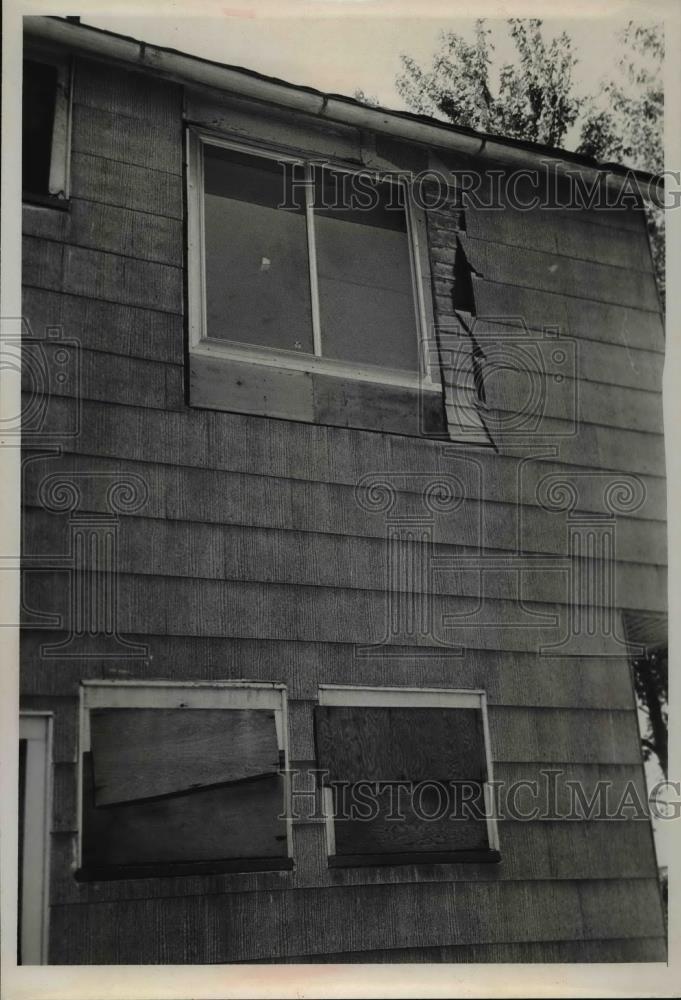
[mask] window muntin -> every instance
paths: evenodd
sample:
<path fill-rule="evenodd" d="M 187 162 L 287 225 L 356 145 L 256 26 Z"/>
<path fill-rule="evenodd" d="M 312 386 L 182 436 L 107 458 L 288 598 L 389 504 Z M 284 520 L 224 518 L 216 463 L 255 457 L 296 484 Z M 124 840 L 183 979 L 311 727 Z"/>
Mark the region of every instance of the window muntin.
<path fill-rule="evenodd" d="M 71 110 L 71 67 L 69 61 L 57 56 L 29 53 L 23 62 L 22 105 L 22 189 L 25 200 L 69 199 L 69 177 Z"/>
<path fill-rule="evenodd" d="M 287 798 L 285 700 L 284 689 L 269 685 L 178 685 L 85 683 L 82 690 L 81 801 L 81 877 L 107 878 L 189 873 L 202 870 L 243 870 L 290 867 L 290 830 L 285 811 Z"/>
<path fill-rule="evenodd" d="M 399 864 L 419 861 L 498 860 L 497 834 L 490 801 L 491 764 L 484 692 L 465 691 L 328 687 L 322 688 L 315 716 L 316 763 L 322 774 L 329 862 L 341 864 Z"/>
<path fill-rule="evenodd" d="M 248 146 L 191 128 L 188 133 L 190 346 L 193 353 L 261 365 L 441 392 L 439 372 L 421 353 L 428 329 L 421 274 L 425 259 L 418 228 L 423 227 L 401 181 L 382 180 L 339 165 L 322 169 L 321 163 Z M 238 218 L 237 232 L 243 230 L 251 205 L 268 199 L 242 182 L 238 185 L 241 207 L 235 209 L 237 187 L 229 189 L 217 179 L 216 168 L 241 154 L 241 166 L 248 161 L 275 161 L 278 171 L 285 162 L 286 185 L 280 187 L 290 206 L 275 211 L 294 215 L 294 224 L 277 221 L 274 230 L 295 233 L 295 283 L 304 295 L 291 312 L 297 322 L 287 324 L 286 308 L 268 311 L 269 342 L 259 342 L 263 325 L 249 318 L 241 327 L 225 318 L 224 267 L 208 263 L 209 252 L 242 266 L 239 243 L 228 249 L 217 216 L 208 221 L 216 197 L 223 199 L 222 211 Z M 360 223 L 358 210 L 328 210 L 326 188 L 337 177 L 360 177 L 359 186 L 374 185 L 368 199 L 366 190 L 355 201 L 379 202 L 363 214 L 372 224 Z M 254 247 L 249 243 L 250 290 L 283 283 L 281 253 L 272 282 L 273 260 L 264 249 L 264 238 L 256 236 Z M 344 228 L 348 247 L 363 244 L 361 266 L 333 246 Z M 300 271 L 300 225 L 304 207 L 307 244 L 307 276 Z M 234 298 L 239 313 L 248 312 L 249 290 L 240 289 Z M 370 272 L 379 273 L 381 255 L 387 262 L 380 286 L 365 283 Z M 253 314 L 259 318 L 276 299 L 274 295 L 254 307 Z M 209 162 L 207 196 L 204 192 L 205 162 Z M 240 284 L 237 273 L 226 282 L 232 288 Z M 238 171 L 230 166 L 228 171 L 233 182 Z M 312 324 L 312 351 L 310 347 L 309 310 Z M 275 212 L 269 199 L 270 219 Z M 321 254 L 316 244 L 321 237 Z"/>

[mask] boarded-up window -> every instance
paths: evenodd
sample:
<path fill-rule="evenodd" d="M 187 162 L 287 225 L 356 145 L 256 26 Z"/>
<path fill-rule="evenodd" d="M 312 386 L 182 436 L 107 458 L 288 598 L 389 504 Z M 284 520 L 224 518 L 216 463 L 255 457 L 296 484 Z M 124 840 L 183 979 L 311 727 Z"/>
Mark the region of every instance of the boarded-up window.
<path fill-rule="evenodd" d="M 283 731 L 276 707 L 210 707 L 182 704 L 182 698 L 160 698 L 160 707 L 138 706 L 120 707 L 126 696 L 113 698 L 111 707 L 96 705 L 88 710 L 88 734 L 82 759 L 82 871 L 85 877 L 127 876 L 170 873 L 198 870 L 211 865 L 233 867 L 288 867 L 288 848 L 286 827 Z M 99 691 L 97 701 L 106 700 Z"/>
<path fill-rule="evenodd" d="M 203 270 L 205 281 L 205 319 L 199 339 L 294 353 L 362 366 L 368 365 L 414 375 L 419 371 L 419 340 L 407 219 L 401 186 L 366 172 L 362 175 L 327 169 L 315 164 L 253 154 L 203 141 Z M 286 356 L 277 359 L 285 366 Z"/>
<path fill-rule="evenodd" d="M 484 792 L 488 774 L 482 707 L 447 707 L 445 693 L 443 707 L 434 707 L 432 696 L 424 708 L 417 692 L 402 699 L 387 699 L 388 704 L 380 706 L 380 696 L 373 695 L 372 704 L 320 704 L 315 713 L 317 764 L 324 777 L 326 808 L 330 813 L 332 857 L 337 863 L 395 863 L 422 860 L 496 860 L 494 834 Z M 362 700 L 361 692 L 349 692 L 348 700 Z"/>

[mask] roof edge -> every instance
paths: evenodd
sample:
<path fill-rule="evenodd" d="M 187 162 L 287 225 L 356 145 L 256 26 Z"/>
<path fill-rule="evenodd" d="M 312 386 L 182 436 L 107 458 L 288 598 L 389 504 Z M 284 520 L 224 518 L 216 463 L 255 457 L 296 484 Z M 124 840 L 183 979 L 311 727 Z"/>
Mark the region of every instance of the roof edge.
<path fill-rule="evenodd" d="M 481 132 L 412 113 L 367 105 L 347 96 L 325 93 L 310 87 L 294 84 L 247 69 L 214 62 L 203 57 L 184 53 L 98 28 L 51 16 L 25 16 L 24 23 L 25 34 L 44 43 L 65 47 L 96 58 L 111 59 L 136 69 L 149 71 L 177 81 L 197 84 L 309 114 L 328 121 L 389 134 L 397 138 L 510 165 L 554 166 L 558 173 L 574 175 L 575 170 L 596 179 L 604 177 L 607 185 L 618 190 L 635 188 L 643 198 L 661 205 L 664 197 L 663 177 L 613 163 L 600 163 L 592 158 L 556 148 Z"/>

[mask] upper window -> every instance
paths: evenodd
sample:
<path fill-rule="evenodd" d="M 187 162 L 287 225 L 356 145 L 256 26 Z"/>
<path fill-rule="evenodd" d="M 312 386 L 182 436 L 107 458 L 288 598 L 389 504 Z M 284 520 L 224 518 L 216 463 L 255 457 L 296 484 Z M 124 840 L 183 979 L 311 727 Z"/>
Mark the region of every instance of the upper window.
<path fill-rule="evenodd" d="M 290 837 L 285 817 L 286 795 L 285 691 L 276 685 L 214 684 L 138 684 L 87 682 L 82 686 L 81 771 L 82 805 L 80 878 L 107 878 L 181 874 L 206 871 L 290 868 Z"/>
<path fill-rule="evenodd" d="M 192 132 L 190 136 L 190 248 L 192 252 L 191 315 L 193 349 L 276 366 L 416 386 L 420 370 L 421 310 L 410 217 L 404 186 L 396 181 L 311 161 L 255 151 Z"/>
<path fill-rule="evenodd" d="M 319 707 L 315 709 L 315 732 L 318 766 L 322 774 L 330 865 L 352 865 L 499 860 L 496 828 L 489 793 L 491 768 L 484 693 L 469 691 L 328 687 L 320 689 Z"/>
<path fill-rule="evenodd" d="M 70 137 L 70 69 L 64 59 L 32 56 L 23 60 L 22 123 L 22 189 L 25 200 L 68 199 L 68 172 Z"/>

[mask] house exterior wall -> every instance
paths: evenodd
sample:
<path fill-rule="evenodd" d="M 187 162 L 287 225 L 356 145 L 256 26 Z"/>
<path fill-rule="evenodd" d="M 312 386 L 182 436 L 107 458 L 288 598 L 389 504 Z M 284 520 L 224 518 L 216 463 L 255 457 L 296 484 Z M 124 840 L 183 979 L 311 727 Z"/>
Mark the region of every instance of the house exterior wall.
<path fill-rule="evenodd" d="M 607 636 L 576 635 L 563 656 L 538 655 L 537 647 L 558 642 L 563 629 L 531 619 L 532 612 L 567 620 L 568 512 L 541 500 L 542 477 L 579 477 L 579 512 L 603 515 L 603 483 L 634 474 L 645 489 L 643 500 L 617 516 L 616 571 L 619 607 L 660 611 L 665 605 L 664 465 L 660 395 L 664 336 L 641 212 L 474 211 L 453 203 L 428 217 L 432 294 L 439 323 L 451 322 L 456 239 L 470 267 L 477 313 L 500 338 L 518 315 L 536 330 L 558 325 L 577 345 L 578 422 L 571 431 L 570 396 L 556 397 L 548 438 L 537 438 L 540 466 L 527 442 L 493 448 L 366 427 L 284 420 L 201 408 L 188 404 L 185 334 L 184 94 L 181 85 L 78 57 L 74 77 L 70 210 L 24 206 L 24 315 L 35 338 L 54 326 L 79 342 L 80 382 L 54 383 L 43 432 L 24 438 L 24 627 L 22 643 L 22 708 L 54 712 L 54 795 L 51 833 L 50 960 L 55 963 L 193 963 L 297 961 L 663 961 L 664 933 L 650 825 L 640 821 L 502 820 L 499 824 L 501 863 L 328 869 L 323 826 L 314 822 L 293 823 L 294 870 L 97 882 L 75 881 L 79 683 L 86 678 L 196 680 L 247 678 L 284 682 L 287 686 L 292 766 L 314 766 L 313 711 L 320 683 L 485 689 L 496 780 L 539 780 L 545 768 L 557 769 L 561 802 L 568 782 L 612 781 L 616 798 L 630 780 L 646 796 L 628 659 Z M 458 657 L 430 635 L 396 634 L 370 656 L 356 650 L 381 643 L 386 629 L 386 517 L 358 504 L 354 488 L 366 477 L 390 477 L 405 511 L 426 482 L 451 474 L 468 483 L 465 517 L 436 511 L 428 522 L 437 555 L 477 553 L 507 561 L 528 553 L 556 562 L 555 571 L 524 567 L 521 610 L 514 566 L 484 574 L 464 567 L 433 577 L 432 613 L 458 606 L 471 614 L 455 629 Z M 69 548 L 74 516 L 55 491 L 59 476 L 78 484 L 80 516 L 116 515 L 116 635 L 54 651 L 71 629 Z M 119 480 L 133 485 L 113 506 L 108 488 Z M 502 386 L 490 406 L 514 409 Z M 147 650 L 147 656 L 119 644 L 118 635 Z M 419 475 L 415 490 L 403 474 Z M 484 588 L 484 614 L 475 610 Z"/>

